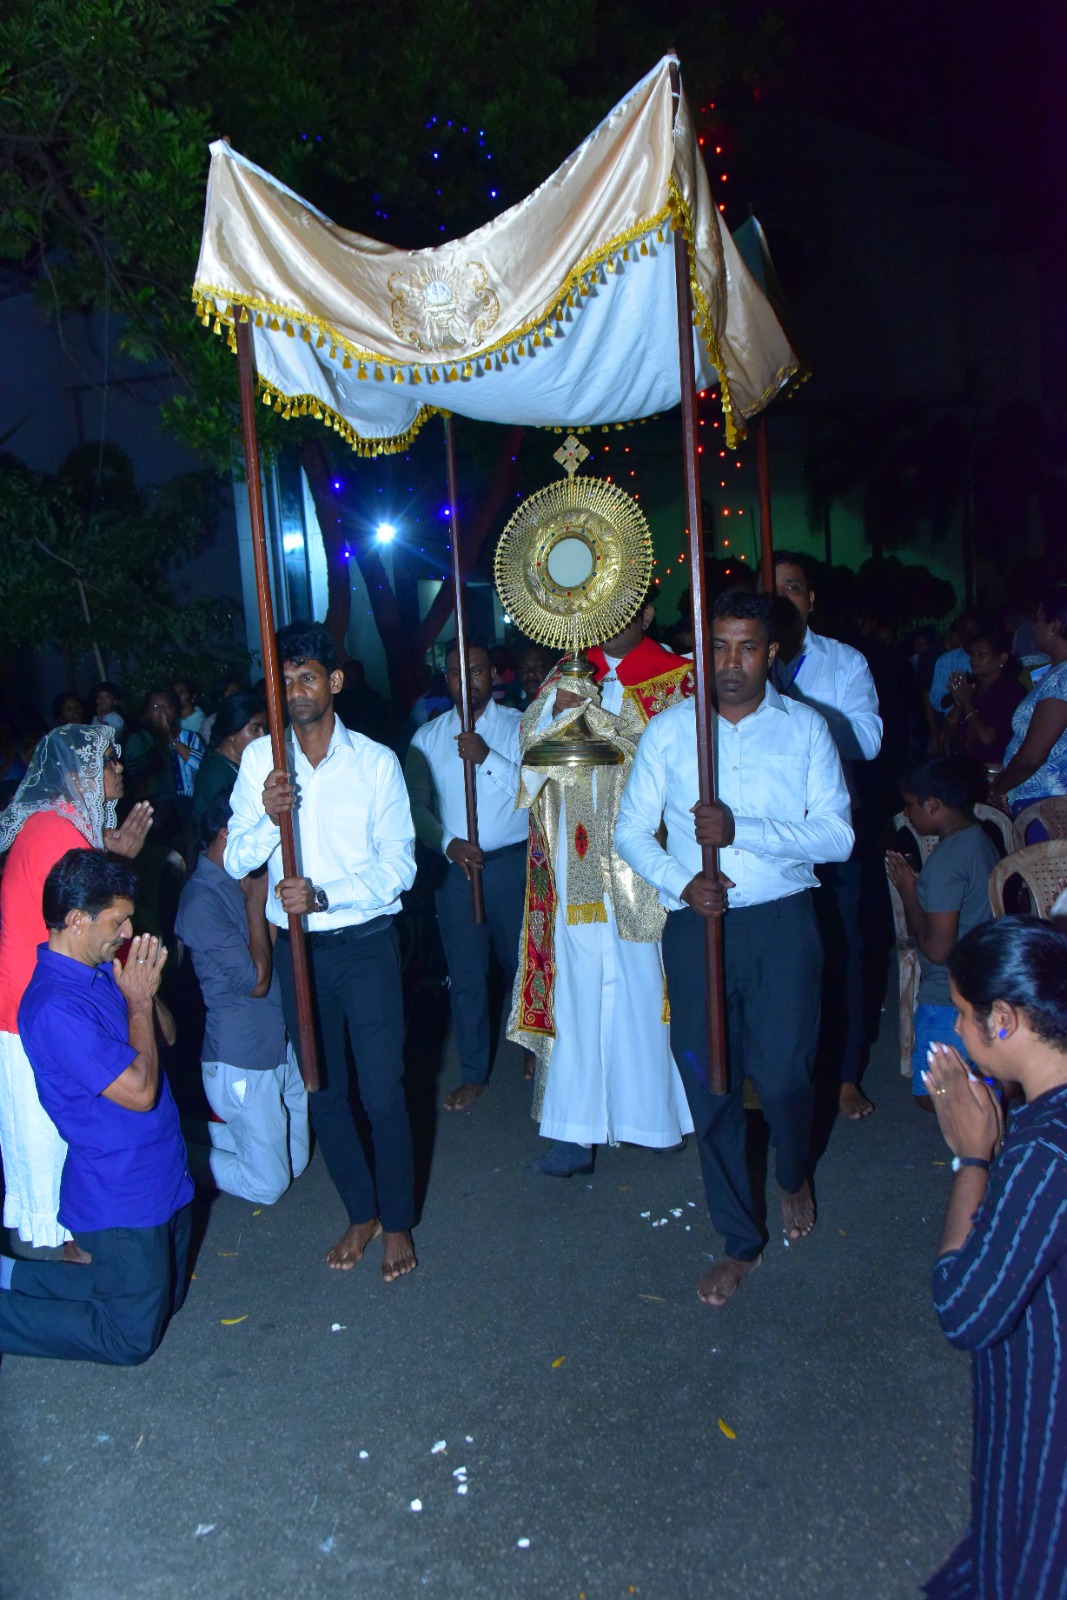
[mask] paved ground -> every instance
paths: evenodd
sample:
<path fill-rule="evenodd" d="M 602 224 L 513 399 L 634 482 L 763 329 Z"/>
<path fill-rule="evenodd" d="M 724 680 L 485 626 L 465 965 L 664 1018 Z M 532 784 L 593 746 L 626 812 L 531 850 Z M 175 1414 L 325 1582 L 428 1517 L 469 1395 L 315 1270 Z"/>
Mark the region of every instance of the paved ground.
<path fill-rule="evenodd" d="M 471 1115 L 440 1120 L 414 1277 L 386 1288 L 373 1261 L 347 1276 L 328 1272 L 321 1258 L 344 1221 L 321 1161 L 270 1211 L 223 1197 L 211 1208 L 186 1307 L 148 1366 L 130 1371 L 7 1359 L 0 1374 L 0 1592 L 5 1600 L 290 1600 L 408 1600 L 419 1594 L 457 1600 L 702 1600 L 722 1596 L 783 1600 L 904 1600 L 953 1546 L 967 1519 L 968 1367 L 941 1339 L 929 1307 L 929 1275 L 949 1180 L 936 1129 L 910 1106 L 889 1017 L 866 1082 L 879 1107 L 868 1124 L 836 1126 L 819 1173 L 820 1223 L 810 1240 L 787 1249 L 778 1237 L 734 1304 L 716 1313 L 697 1303 L 692 1284 L 717 1242 L 705 1214 L 694 1152 L 663 1158 L 633 1148 L 602 1151 L 594 1178 L 552 1183 L 523 1170 L 538 1144 L 514 1050 L 504 1047 L 490 1091 Z"/>

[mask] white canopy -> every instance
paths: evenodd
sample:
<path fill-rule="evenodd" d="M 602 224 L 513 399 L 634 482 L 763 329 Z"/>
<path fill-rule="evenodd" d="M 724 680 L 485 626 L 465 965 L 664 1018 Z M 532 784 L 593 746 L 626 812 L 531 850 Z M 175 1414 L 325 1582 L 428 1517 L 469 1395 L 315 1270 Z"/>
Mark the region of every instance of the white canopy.
<path fill-rule="evenodd" d="M 219 332 L 237 316 L 254 322 L 255 359 L 266 401 L 282 412 L 319 415 L 364 454 L 401 450 L 435 409 L 491 422 L 579 429 L 638 420 L 680 403 L 673 227 L 682 227 L 689 248 L 697 387 L 719 385 L 730 444 L 796 372 L 799 364 L 768 302 L 744 264 L 715 206 L 684 93 L 674 119 L 669 57 L 665 57 L 535 193 L 470 235 L 430 249 L 407 252 L 343 229 L 221 141 L 213 144 L 203 235 L 194 293 L 202 320 Z"/>

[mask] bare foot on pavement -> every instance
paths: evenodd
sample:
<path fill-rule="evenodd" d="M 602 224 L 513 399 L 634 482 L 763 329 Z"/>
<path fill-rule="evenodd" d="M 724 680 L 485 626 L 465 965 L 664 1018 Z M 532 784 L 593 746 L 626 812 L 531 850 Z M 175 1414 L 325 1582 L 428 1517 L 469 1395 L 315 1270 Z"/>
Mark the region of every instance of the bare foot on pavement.
<path fill-rule="evenodd" d="M 787 1238 L 791 1241 L 798 1240 L 812 1231 L 816 1218 L 815 1205 L 810 1186 L 806 1181 L 800 1190 L 792 1194 L 780 1189 L 783 1228 Z"/>
<path fill-rule="evenodd" d="M 839 1110 L 841 1115 L 851 1120 L 861 1120 L 871 1114 L 875 1109 L 873 1104 L 865 1095 L 856 1083 L 847 1082 L 841 1084 L 839 1094 Z"/>
<path fill-rule="evenodd" d="M 383 1235 L 382 1275 L 385 1282 L 390 1283 L 415 1269 L 417 1263 L 410 1231 L 386 1231 Z"/>
<path fill-rule="evenodd" d="M 483 1083 L 471 1083 L 461 1085 L 446 1096 L 443 1103 L 445 1109 L 449 1111 L 469 1111 L 477 1099 L 485 1090 L 487 1086 Z"/>
<path fill-rule="evenodd" d="M 724 1305 L 737 1291 L 744 1278 L 761 1264 L 762 1256 L 750 1261 L 741 1261 L 727 1255 L 711 1267 L 698 1282 L 697 1293 L 703 1303 L 715 1307 Z"/>
<path fill-rule="evenodd" d="M 368 1222 L 350 1225 L 341 1238 L 328 1252 L 326 1259 L 329 1266 L 335 1269 L 345 1271 L 351 1270 L 360 1261 L 368 1244 L 382 1232 L 381 1224 L 377 1218 L 373 1218 Z"/>

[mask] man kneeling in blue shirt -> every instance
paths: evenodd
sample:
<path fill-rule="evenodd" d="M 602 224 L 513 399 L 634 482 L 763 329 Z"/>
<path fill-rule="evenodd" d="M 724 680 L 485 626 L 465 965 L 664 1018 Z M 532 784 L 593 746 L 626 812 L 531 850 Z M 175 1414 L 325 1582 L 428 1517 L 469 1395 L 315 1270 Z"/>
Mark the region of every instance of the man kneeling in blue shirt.
<path fill-rule="evenodd" d="M 42 905 L 50 940 L 38 948 L 36 969 L 19 1008 L 19 1034 L 33 1069 L 40 1101 L 68 1146 L 60 1187 L 59 1218 L 91 1256 L 90 1265 L 0 1259 L 0 1352 L 130 1366 L 144 1362 L 158 1347 L 168 1321 L 184 1300 L 192 1186 L 175 1103 L 158 1063 L 153 1006 L 167 952 L 154 936 L 133 937 L 124 968 L 115 956 L 130 934 L 136 878 L 127 866 L 96 850 L 72 849 L 57 862 L 45 880 Z"/>

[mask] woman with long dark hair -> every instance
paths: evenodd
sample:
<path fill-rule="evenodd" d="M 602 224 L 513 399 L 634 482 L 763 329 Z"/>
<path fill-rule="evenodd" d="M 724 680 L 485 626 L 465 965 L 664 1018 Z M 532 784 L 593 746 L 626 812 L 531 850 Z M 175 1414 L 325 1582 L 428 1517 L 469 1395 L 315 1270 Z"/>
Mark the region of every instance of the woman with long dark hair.
<path fill-rule="evenodd" d="M 953 1159 L 955 1174 L 933 1282 L 935 1308 L 949 1342 L 972 1355 L 974 1386 L 971 1525 L 961 1544 L 924 1590 L 931 1600 L 1063 1600 L 1067 1595 L 1067 934 L 1046 921 L 1006 916 L 976 928 L 958 943 L 948 962 L 960 1042 L 979 1072 L 1001 1084 L 1021 1085 L 1026 1101 L 1004 1128 L 998 1097 L 947 1043 L 931 1046 L 925 1081 Z"/>

